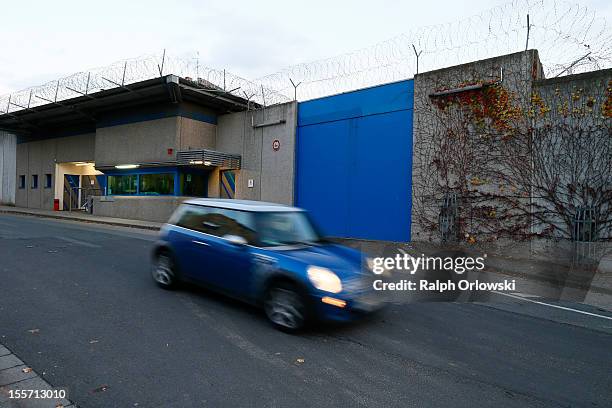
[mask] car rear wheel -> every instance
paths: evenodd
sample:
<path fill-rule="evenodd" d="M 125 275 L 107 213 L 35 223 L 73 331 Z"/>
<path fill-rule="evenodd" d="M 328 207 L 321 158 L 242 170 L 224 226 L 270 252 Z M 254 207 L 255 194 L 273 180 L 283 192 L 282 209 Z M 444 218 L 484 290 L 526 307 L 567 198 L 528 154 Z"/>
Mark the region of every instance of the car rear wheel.
<path fill-rule="evenodd" d="M 155 256 L 152 268 L 152 276 L 157 285 L 165 289 L 171 289 L 175 287 L 178 282 L 175 264 L 169 253 L 165 252 L 161 252 Z"/>
<path fill-rule="evenodd" d="M 304 296 L 296 289 L 294 285 L 282 283 L 273 285 L 267 292 L 264 303 L 264 309 L 267 317 L 272 324 L 278 329 L 287 332 L 294 332 L 298 331 L 304 327 L 306 323 L 307 307 Z"/>

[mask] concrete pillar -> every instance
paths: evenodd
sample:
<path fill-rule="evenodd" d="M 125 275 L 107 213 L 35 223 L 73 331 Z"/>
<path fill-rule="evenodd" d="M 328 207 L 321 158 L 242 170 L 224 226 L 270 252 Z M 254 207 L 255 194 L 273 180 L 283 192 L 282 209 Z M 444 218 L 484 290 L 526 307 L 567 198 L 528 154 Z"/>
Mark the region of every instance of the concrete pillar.
<path fill-rule="evenodd" d="M 16 135 L 0 130 L 0 205 L 15 205 L 16 172 Z"/>

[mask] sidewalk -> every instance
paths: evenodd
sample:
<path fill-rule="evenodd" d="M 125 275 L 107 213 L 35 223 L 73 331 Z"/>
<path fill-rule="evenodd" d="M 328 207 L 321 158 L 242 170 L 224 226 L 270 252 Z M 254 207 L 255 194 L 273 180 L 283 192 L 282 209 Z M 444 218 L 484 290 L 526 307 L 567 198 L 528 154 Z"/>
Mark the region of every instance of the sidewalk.
<path fill-rule="evenodd" d="M 71 408 L 76 407 L 67 398 L 40 398 L 42 396 L 49 397 L 53 396 L 53 390 L 57 391 L 61 388 L 54 388 L 3 345 L 0 345 L 0 408 Z M 17 398 L 20 391 L 27 391 L 31 390 L 39 393 L 39 398 L 31 397 L 29 398 Z"/>
<path fill-rule="evenodd" d="M 152 230 L 159 230 L 163 224 L 155 222 L 136 220 L 117 218 L 96 216 L 81 212 L 75 211 L 70 212 L 66 211 L 56 211 L 5 206 L 0 206 L 0 214 L 16 214 L 20 215 L 76 221 L 101 224 L 116 226 L 128 227 Z"/>

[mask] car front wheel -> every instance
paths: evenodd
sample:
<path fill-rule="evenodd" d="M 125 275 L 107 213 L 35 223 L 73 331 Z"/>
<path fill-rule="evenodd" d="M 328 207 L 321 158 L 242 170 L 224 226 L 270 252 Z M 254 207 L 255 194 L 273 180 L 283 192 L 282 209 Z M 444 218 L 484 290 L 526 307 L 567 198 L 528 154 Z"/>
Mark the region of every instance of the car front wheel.
<path fill-rule="evenodd" d="M 287 332 L 294 332 L 298 331 L 304 327 L 306 323 L 306 313 L 307 309 L 304 297 L 293 285 L 284 283 L 272 286 L 267 292 L 264 303 L 264 309 L 267 317 L 272 324 L 278 329 Z"/>

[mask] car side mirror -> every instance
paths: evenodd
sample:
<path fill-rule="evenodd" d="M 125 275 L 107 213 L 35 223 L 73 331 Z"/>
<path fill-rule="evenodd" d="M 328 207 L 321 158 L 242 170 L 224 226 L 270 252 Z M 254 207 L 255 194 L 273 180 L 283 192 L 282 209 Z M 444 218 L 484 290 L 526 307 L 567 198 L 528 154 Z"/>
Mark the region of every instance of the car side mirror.
<path fill-rule="evenodd" d="M 236 235 L 228 234 L 227 234 L 223 236 L 224 239 L 228 241 L 232 244 L 238 246 L 246 245 L 247 243 L 246 239 L 244 237 Z"/>

